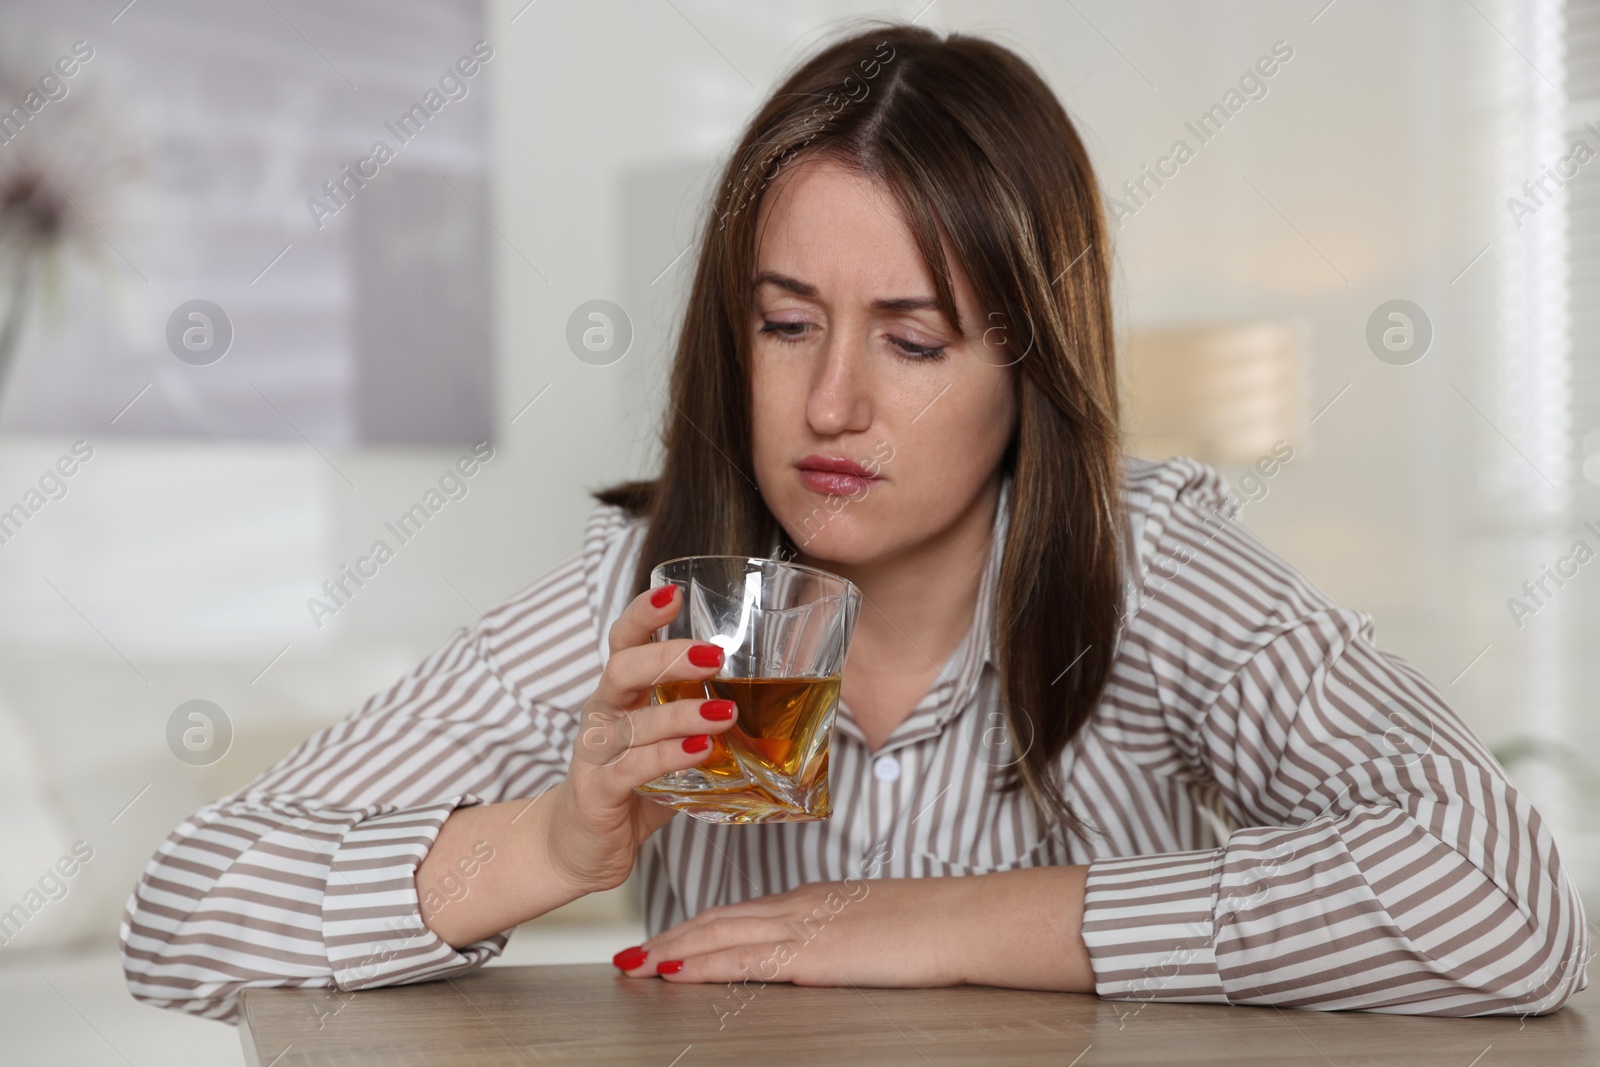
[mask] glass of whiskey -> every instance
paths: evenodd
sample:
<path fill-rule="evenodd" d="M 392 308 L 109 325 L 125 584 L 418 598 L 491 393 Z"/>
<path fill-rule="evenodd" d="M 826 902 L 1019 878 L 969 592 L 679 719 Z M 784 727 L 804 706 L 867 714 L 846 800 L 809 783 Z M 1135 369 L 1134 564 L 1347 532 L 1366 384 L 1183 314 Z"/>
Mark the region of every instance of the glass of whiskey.
<path fill-rule="evenodd" d="M 737 556 L 687 556 L 663 562 L 652 570 L 651 587 L 677 584 L 682 596 L 679 613 L 653 635 L 656 640 L 687 638 L 716 645 L 724 651 L 723 669 L 709 680 L 664 682 L 653 686 L 654 703 L 697 697 L 734 700 L 738 710 L 734 726 L 711 737 L 713 747 L 701 764 L 654 779 L 636 791 L 702 820 L 721 824 L 824 820 L 831 814 L 828 763 L 843 664 L 859 611 L 861 593 L 849 580 L 819 569 L 774 559 Z"/>

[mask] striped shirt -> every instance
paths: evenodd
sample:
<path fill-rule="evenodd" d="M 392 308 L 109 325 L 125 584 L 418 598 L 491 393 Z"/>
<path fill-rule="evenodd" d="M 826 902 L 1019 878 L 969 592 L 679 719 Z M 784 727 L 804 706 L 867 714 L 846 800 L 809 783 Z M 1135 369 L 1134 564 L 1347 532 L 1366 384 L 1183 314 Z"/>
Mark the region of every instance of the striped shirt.
<path fill-rule="evenodd" d="M 1236 521 L 1237 499 L 1213 469 L 1183 457 L 1165 462 L 1126 460 L 1127 595 L 1112 674 L 1099 707 L 1058 761 L 1065 794 L 1093 831 L 1082 837 L 1043 832 L 1023 794 L 994 789 L 1015 754 L 1005 729 L 991 623 L 1007 511 L 1003 494 L 972 626 L 925 696 L 875 753 L 841 702 L 830 757 L 831 819 L 817 822 L 714 826 L 679 814 L 647 841 L 637 860 L 649 935 L 708 908 L 844 877 L 964 876 L 1042 865 L 1088 864 L 1082 930 L 1099 996 L 1135 1003 L 1153 999 L 1455 1015 L 1550 1012 L 1587 984 L 1588 941 L 1582 905 L 1545 824 L 1424 676 L 1374 643 L 1370 616 L 1340 608 Z M 607 657 L 605 634 L 626 603 L 645 525 L 613 505 L 594 506 L 579 551 L 487 614 L 346 719 L 312 736 L 246 788 L 195 813 L 161 845 L 129 898 L 121 929 L 125 975 L 136 998 L 196 1014 L 232 1020 L 239 989 L 258 985 L 362 988 L 441 978 L 478 966 L 504 948 L 509 930 L 457 951 L 423 924 L 412 877 L 446 817 L 459 806 L 533 797 L 566 776 L 580 707 L 592 695 Z"/>

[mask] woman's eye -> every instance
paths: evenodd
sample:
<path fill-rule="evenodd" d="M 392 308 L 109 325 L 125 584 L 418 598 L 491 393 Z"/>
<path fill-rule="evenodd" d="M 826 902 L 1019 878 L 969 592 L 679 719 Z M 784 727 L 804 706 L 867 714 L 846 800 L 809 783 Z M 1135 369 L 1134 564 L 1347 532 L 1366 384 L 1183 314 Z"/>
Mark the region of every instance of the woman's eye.
<path fill-rule="evenodd" d="M 946 346 L 921 346 L 891 335 L 890 340 L 909 357 L 915 361 L 934 361 L 944 358 Z"/>
<path fill-rule="evenodd" d="M 792 343 L 798 342 L 800 334 L 806 329 L 808 324 L 801 322 L 786 322 L 766 321 L 759 332 L 763 334 L 771 334 L 781 341 Z"/>

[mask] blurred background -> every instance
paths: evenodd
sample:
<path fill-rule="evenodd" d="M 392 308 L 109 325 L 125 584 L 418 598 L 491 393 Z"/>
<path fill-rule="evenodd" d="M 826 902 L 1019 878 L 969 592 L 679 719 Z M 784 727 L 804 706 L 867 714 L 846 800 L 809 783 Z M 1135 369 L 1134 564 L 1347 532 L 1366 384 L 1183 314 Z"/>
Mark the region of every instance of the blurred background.
<path fill-rule="evenodd" d="M 815 0 L 386 0 L 0 0 L 0 911 L 28 901 L 43 872 L 81 841 L 93 858 L 0 946 L 0 1059 L 25 1064 L 239 1063 L 234 1029 L 138 1005 L 125 992 L 116 953 L 116 922 L 142 865 L 173 826 L 390 682 L 487 609 L 577 549 L 591 488 L 653 471 L 661 386 L 709 189 L 742 125 L 781 74 L 846 17 L 875 15 L 993 36 L 1038 65 L 1077 123 L 1116 221 L 1117 299 L 1132 449 L 1154 456 L 1189 453 L 1214 464 L 1239 488 L 1245 523 L 1341 604 L 1373 615 L 1380 644 L 1426 672 L 1542 810 L 1594 915 L 1600 907 L 1600 656 L 1600 162 L 1600 0 L 934 1 L 868 4 Z M 508 962 L 602 961 L 641 932 L 631 884 L 544 917 L 513 937 Z M 337 611 L 307 605 L 480 441 L 493 456 Z"/>

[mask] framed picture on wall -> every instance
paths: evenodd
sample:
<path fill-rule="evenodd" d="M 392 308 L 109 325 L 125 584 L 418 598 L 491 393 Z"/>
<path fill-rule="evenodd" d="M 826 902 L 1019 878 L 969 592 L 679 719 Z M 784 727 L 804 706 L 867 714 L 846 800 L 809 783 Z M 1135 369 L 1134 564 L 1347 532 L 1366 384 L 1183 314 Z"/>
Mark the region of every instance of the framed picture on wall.
<path fill-rule="evenodd" d="M 188 0 L 132 5 L 111 20 L 103 4 L 67 0 L 9 11 L 10 40 L 31 42 L 26 52 L 0 42 L 0 325 L 10 339 L 0 400 L 0 431 L 309 441 L 336 446 L 394 443 L 453 444 L 492 439 L 493 342 L 490 271 L 489 109 L 495 57 L 483 0 L 279 0 L 272 4 L 217 4 Z"/>

